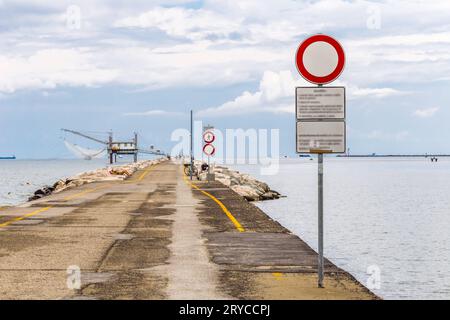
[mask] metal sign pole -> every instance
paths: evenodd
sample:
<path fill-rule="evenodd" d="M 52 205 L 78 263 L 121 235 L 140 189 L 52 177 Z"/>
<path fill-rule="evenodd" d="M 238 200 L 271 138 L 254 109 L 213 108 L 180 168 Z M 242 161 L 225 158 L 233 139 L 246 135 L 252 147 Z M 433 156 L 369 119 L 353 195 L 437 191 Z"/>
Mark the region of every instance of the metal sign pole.
<path fill-rule="evenodd" d="M 208 179 L 208 185 L 210 181 L 210 156 L 208 156 L 208 177 L 207 181 Z"/>
<path fill-rule="evenodd" d="M 193 158 L 194 160 L 193 149 L 193 112 L 191 109 L 190 114 L 190 179 L 192 182 L 193 178 L 193 173 L 194 165 Z"/>
<path fill-rule="evenodd" d="M 324 288 L 323 279 L 324 281 L 324 269 L 323 246 L 324 239 L 323 230 L 323 153 L 319 153 L 318 156 L 318 288 Z M 318 87 L 321 88 L 323 87 L 323 84 L 319 84 Z"/>
<path fill-rule="evenodd" d="M 324 236 L 323 231 L 323 153 L 319 153 L 318 156 L 318 254 L 319 252 L 318 259 L 318 288 L 324 288 L 323 279 L 324 281 L 324 269 L 323 246 L 323 240 Z"/>

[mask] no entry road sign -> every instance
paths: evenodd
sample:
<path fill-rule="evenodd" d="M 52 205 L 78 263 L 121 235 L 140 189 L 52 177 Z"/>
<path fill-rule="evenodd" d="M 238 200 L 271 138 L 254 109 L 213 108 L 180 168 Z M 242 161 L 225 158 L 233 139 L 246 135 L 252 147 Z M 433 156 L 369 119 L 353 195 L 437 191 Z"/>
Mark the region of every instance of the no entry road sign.
<path fill-rule="evenodd" d="M 344 69 L 345 63 L 345 53 L 340 43 L 330 36 L 319 34 L 311 37 L 302 42 L 297 50 L 296 59 L 297 68 L 300 74 L 308 81 L 315 84 L 327 84 L 337 79 Z"/>
<path fill-rule="evenodd" d="M 209 156 L 213 156 L 214 155 L 216 150 L 215 151 L 215 147 L 211 144 L 205 144 L 204 148 L 203 146 L 203 151 L 209 158 Z"/>

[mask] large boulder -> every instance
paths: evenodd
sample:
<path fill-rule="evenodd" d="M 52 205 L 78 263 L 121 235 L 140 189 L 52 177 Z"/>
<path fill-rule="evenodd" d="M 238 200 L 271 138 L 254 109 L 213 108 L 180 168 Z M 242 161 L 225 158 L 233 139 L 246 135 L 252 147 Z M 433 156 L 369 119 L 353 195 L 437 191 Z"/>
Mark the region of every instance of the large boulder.
<path fill-rule="evenodd" d="M 215 166 L 213 171 L 216 176 L 216 180 L 229 187 L 237 193 L 242 196 L 249 201 L 253 201 L 266 200 L 276 199 L 280 198 L 280 194 L 278 192 L 271 190 L 269 186 L 265 183 L 258 180 L 248 174 L 244 174 L 234 170 L 225 167 L 219 166 Z"/>
<path fill-rule="evenodd" d="M 112 175 L 119 175 L 126 176 L 128 177 L 132 175 L 132 173 L 130 169 L 122 167 L 114 167 L 110 169 L 109 173 Z"/>
<path fill-rule="evenodd" d="M 266 192 L 260 196 L 261 200 L 268 200 L 279 199 L 280 197 L 279 193 L 275 191 L 269 191 L 267 192 Z"/>
<path fill-rule="evenodd" d="M 236 186 L 231 186 L 231 189 L 244 198 L 249 201 L 257 201 L 261 199 L 261 195 L 262 195 L 258 190 L 251 187 L 252 186 L 244 185 L 234 185 Z"/>

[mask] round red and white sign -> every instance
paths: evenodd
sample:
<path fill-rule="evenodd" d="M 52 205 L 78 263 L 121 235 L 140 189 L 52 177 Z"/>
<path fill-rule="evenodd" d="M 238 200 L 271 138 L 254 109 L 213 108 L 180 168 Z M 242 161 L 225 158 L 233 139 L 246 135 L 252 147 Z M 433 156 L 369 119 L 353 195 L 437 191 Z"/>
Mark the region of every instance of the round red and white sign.
<path fill-rule="evenodd" d="M 320 34 L 311 37 L 302 42 L 297 50 L 296 59 L 297 68 L 302 77 L 308 81 L 315 84 L 326 84 L 331 82 L 338 78 L 344 69 L 345 63 L 345 54 L 343 49 L 339 42 L 330 36 Z"/>
<path fill-rule="evenodd" d="M 214 142 L 215 140 L 215 135 L 210 131 L 206 131 L 203 135 L 204 142 L 209 144 L 210 143 Z"/>
<path fill-rule="evenodd" d="M 212 156 L 214 155 L 216 150 L 215 151 L 215 147 L 211 144 L 206 144 L 203 148 L 203 152 L 208 156 Z"/>

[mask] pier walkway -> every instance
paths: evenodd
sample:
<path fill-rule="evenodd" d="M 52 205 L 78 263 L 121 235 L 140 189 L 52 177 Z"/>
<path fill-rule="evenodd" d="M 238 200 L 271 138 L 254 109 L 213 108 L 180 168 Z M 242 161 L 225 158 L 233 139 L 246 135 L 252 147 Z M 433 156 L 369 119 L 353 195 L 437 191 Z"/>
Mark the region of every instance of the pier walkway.
<path fill-rule="evenodd" d="M 317 289 L 316 283 L 317 254 L 300 239 L 271 219 L 259 209 L 219 183 L 190 182 L 182 174 L 181 166 L 168 161 L 138 172 L 127 181 L 94 183 L 69 190 L 17 207 L 5 208 L 0 211 L 0 299 L 372 299 L 377 298 L 345 272 L 327 261 L 325 289 Z M 81 287 L 77 287 L 77 269 L 81 270 Z"/>

